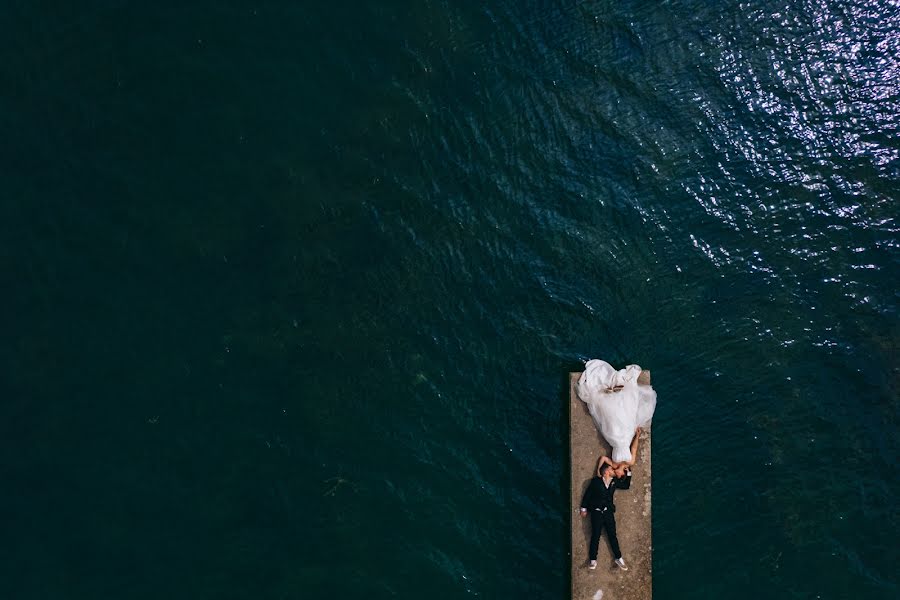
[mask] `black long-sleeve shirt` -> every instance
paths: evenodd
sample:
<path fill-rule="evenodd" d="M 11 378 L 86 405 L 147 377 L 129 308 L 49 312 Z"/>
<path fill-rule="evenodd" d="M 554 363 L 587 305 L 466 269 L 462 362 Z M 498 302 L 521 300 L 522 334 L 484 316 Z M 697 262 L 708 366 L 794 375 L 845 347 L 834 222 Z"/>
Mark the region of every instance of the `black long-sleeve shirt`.
<path fill-rule="evenodd" d="M 615 511 L 613 500 L 614 493 L 616 489 L 629 489 L 631 480 L 631 472 L 627 470 L 627 475 L 622 478 L 614 478 L 610 481 L 609 488 L 605 485 L 602 478 L 596 476 L 592 478 L 585 492 L 581 503 L 581 507 L 590 511 L 597 509 L 601 510 L 608 509 Z"/>

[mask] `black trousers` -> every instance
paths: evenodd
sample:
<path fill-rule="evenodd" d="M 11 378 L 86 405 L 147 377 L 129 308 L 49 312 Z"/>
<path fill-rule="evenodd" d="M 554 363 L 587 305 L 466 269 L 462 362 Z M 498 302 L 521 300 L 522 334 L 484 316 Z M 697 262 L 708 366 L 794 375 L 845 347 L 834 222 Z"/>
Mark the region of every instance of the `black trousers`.
<path fill-rule="evenodd" d="M 603 512 L 595 510 L 590 510 L 591 526 L 591 533 L 589 549 L 589 560 L 596 560 L 597 558 L 600 537 L 604 528 L 606 529 L 612 551 L 615 559 L 621 558 L 621 554 L 616 532 L 616 524 L 614 514 L 612 510 L 607 510 Z"/>

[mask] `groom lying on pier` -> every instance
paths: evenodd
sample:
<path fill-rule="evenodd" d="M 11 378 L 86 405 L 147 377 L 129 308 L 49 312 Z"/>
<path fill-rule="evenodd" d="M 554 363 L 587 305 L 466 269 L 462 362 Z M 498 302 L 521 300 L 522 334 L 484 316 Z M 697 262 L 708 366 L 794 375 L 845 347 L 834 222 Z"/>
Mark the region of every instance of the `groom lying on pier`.
<path fill-rule="evenodd" d="M 591 533 L 589 549 L 589 569 L 596 569 L 599 541 L 603 529 L 606 528 L 616 565 L 623 570 L 628 570 L 622 557 L 616 533 L 615 508 L 613 497 L 616 489 L 629 489 L 632 475 L 630 468 L 625 469 L 624 477 L 614 477 L 614 473 L 609 463 L 601 459 L 598 464 L 597 473 L 590 482 L 582 499 L 580 512 L 582 519 L 590 513 L 591 521 Z"/>

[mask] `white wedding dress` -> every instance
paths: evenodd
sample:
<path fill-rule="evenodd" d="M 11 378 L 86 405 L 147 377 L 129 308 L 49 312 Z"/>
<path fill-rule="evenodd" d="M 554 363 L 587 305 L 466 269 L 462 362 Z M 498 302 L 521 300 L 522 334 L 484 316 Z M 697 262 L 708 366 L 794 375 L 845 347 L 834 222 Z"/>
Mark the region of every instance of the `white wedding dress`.
<path fill-rule="evenodd" d="M 583 373 L 576 385 L 576 392 L 579 398 L 587 404 L 590 413 L 598 429 L 613 449 L 611 458 L 615 462 L 631 461 L 630 444 L 637 427 L 649 428 L 656 405 L 656 392 L 648 385 L 638 385 L 637 380 L 642 368 L 637 365 L 629 365 L 624 369 L 616 371 L 608 362 L 594 359 L 587 362 Z"/>

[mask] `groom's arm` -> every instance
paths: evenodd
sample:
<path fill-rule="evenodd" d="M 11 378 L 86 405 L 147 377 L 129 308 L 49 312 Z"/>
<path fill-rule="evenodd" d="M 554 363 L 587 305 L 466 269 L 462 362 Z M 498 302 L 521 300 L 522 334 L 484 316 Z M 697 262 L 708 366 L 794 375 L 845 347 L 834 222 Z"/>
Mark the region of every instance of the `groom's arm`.
<path fill-rule="evenodd" d="M 616 487 L 622 490 L 626 490 L 630 488 L 630 486 L 632 475 L 631 469 L 626 469 L 626 476 L 621 478 L 617 478 L 616 481 L 617 482 Z"/>
<path fill-rule="evenodd" d="M 590 482 L 587 488 L 586 487 L 580 506 L 582 514 L 587 511 L 588 503 L 591 491 L 591 487 Z"/>
<path fill-rule="evenodd" d="M 595 500 L 594 496 L 596 495 L 596 487 L 595 480 L 592 479 L 585 491 L 582 499 L 581 506 L 581 513 L 586 513 L 589 507 L 593 505 Z"/>

